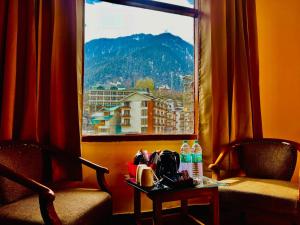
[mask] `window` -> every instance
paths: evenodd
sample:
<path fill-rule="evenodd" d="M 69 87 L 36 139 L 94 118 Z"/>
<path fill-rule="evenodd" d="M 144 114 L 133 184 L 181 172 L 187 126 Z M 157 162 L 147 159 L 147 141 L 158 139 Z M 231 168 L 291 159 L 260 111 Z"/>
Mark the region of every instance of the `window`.
<path fill-rule="evenodd" d="M 147 109 L 142 109 L 141 114 L 141 116 L 147 116 Z"/>
<path fill-rule="evenodd" d="M 123 127 L 124 126 L 130 126 L 131 124 L 130 123 L 130 119 L 124 119 Z"/>
<path fill-rule="evenodd" d="M 130 107 L 130 102 L 127 101 L 123 103 L 123 106 L 128 107 Z"/>
<path fill-rule="evenodd" d="M 147 101 L 142 101 L 141 104 L 142 107 L 147 107 Z"/>
<path fill-rule="evenodd" d="M 123 116 L 130 116 L 130 110 L 124 110 Z"/>
<path fill-rule="evenodd" d="M 100 128 L 100 133 L 107 133 L 107 129 L 103 128 Z"/>
<path fill-rule="evenodd" d="M 147 125 L 148 123 L 147 119 L 143 118 L 141 120 L 141 125 Z"/>
<path fill-rule="evenodd" d="M 141 125 L 147 125 L 148 134 L 181 135 L 195 135 L 195 87 L 194 82 L 197 78 L 197 57 L 194 34 L 199 34 L 195 29 L 195 21 L 198 21 L 198 13 L 193 0 L 102 0 L 85 0 L 84 76 L 83 120 L 82 129 L 83 137 L 92 134 L 104 136 L 103 129 L 101 133 L 95 120 L 90 119 L 104 111 L 113 113 L 106 119 L 110 121 L 107 135 L 141 134 L 147 131 Z M 174 123 L 166 123 L 168 114 L 174 114 Z"/>
<path fill-rule="evenodd" d="M 142 133 L 146 133 L 148 128 L 146 127 L 141 127 L 141 131 Z"/>

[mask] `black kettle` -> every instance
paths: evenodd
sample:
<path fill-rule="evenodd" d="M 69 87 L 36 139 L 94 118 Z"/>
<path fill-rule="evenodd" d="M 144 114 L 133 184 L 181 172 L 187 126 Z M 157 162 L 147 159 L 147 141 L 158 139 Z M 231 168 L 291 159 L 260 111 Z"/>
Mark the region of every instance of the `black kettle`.
<path fill-rule="evenodd" d="M 158 177 L 161 178 L 165 176 L 171 178 L 175 177 L 178 171 L 180 162 L 180 157 L 178 153 L 174 151 L 167 150 L 163 150 L 159 155 L 157 162 L 156 168 L 155 172 Z"/>

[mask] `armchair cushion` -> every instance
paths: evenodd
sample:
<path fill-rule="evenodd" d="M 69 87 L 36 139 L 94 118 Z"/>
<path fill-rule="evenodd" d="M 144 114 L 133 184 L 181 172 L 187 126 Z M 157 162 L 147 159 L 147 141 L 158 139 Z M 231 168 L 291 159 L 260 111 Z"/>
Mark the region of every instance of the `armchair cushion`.
<path fill-rule="evenodd" d="M 106 218 L 110 214 L 112 209 L 111 200 L 111 196 L 109 193 L 93 189 L 74 188 L 72 189 L 55 190 L 55 196 L 54 207 L 63 225 L 84 225 L 88 224 L 91 225 L 95 224 L 100 225 L 109 222 L 100 218 Z M 20 224 L 33 225 L 40 225 L 44 223 L 40 213 L 38 196 L 36 194 L 13 203 L 11 203 L 1 207 L 0 216 L 0 225 L 8 225 L 12 224 L 16 225 Z M 104 223 L 99 223 L 100 220 Z"/>
<path fill-rule="evenodd" d="M 221 181 L 228 184 L 227 186 L 223 186 L 219 187 L 220 195 L 220 200 L 221 206 L 228 207 L 228 206 L 236 208 L 251 208 L 260 211 L 260 210 L 279 213 L 286 213 L 290 214 L 297 213 L 298 191 L 298 186 L 288 181 L 277 180 L 269 179 L 260 179 L 244 177 L 235 177 Z"/>

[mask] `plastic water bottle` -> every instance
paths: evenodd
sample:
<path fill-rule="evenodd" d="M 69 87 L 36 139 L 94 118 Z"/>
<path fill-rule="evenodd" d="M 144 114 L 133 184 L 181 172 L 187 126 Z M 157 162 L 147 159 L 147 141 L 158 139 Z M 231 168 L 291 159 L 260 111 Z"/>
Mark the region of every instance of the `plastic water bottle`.
<path fill-rule="evenodd" d="M 182 145 L 180 149 L 180 163 L 179 170 L 180 172 L 184 170 L 188 171 L 189 176 L 193 177 L 192 176 L 192 162 L 191 149 L 186 140 L 184 140 Z"/>
<path fill-rule="evenodd" d="M 188 141 L 183 141 L 183 143 L 180 149 L 180 159 L 179 172 L 184 171 L 182 170 L 187 170 L 187 167 L 186 156 L 189 146 L 187 142 Z"/>
<path fill-rule="evenodd" d="M 202 180 L 203 175 L 203 171 L 202 154 L 202 149 L 198 142 L 198 140 L 195 140 L 193 145 L 192 148 L 192 178 L 198 182 Z"/>

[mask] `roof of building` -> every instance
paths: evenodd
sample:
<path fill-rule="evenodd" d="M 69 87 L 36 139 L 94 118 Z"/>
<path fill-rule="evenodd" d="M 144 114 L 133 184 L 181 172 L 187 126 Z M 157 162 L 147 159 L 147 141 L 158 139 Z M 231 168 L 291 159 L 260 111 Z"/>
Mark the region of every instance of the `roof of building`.
<path fill-rule="evenodd" d="M 96 112 L 91 115 L 92 117 L 101 116 L 103 115 L 103 112 L 112 112 L 120 108 L 121 106 L 119 105 L 117 106 L 109 107 L 105 107 L 101 108 L 98 112 Z"/>
<path fill-rule="evenodd" d="M 104 120 L 104 121 L 108 121 L 114 116 L 110 115 L 109 116 L 105 116 L 93 117 L 91 118 L 91 122 L 94 126 L 95 125 L 99 123 Z"/>
<path fill-rule="evenodd" d="M 119 106 L 109 107 L 110 108 L 106 107 L 101 110 L 106 111 L 111 111 L 109 112 L 114 111 L 120 108 L 122 106 L 117 105 Z"/>
<path fill-rule="evenodd" d="M 154 97 L 138 92 L 134 92 L 126 96 L 122 99 L 120 101 L 122 102 L 127 100 L 133 96 L 138 95 L 145 98 L 145 99 L 152 100 L 153 98 Z"/>

